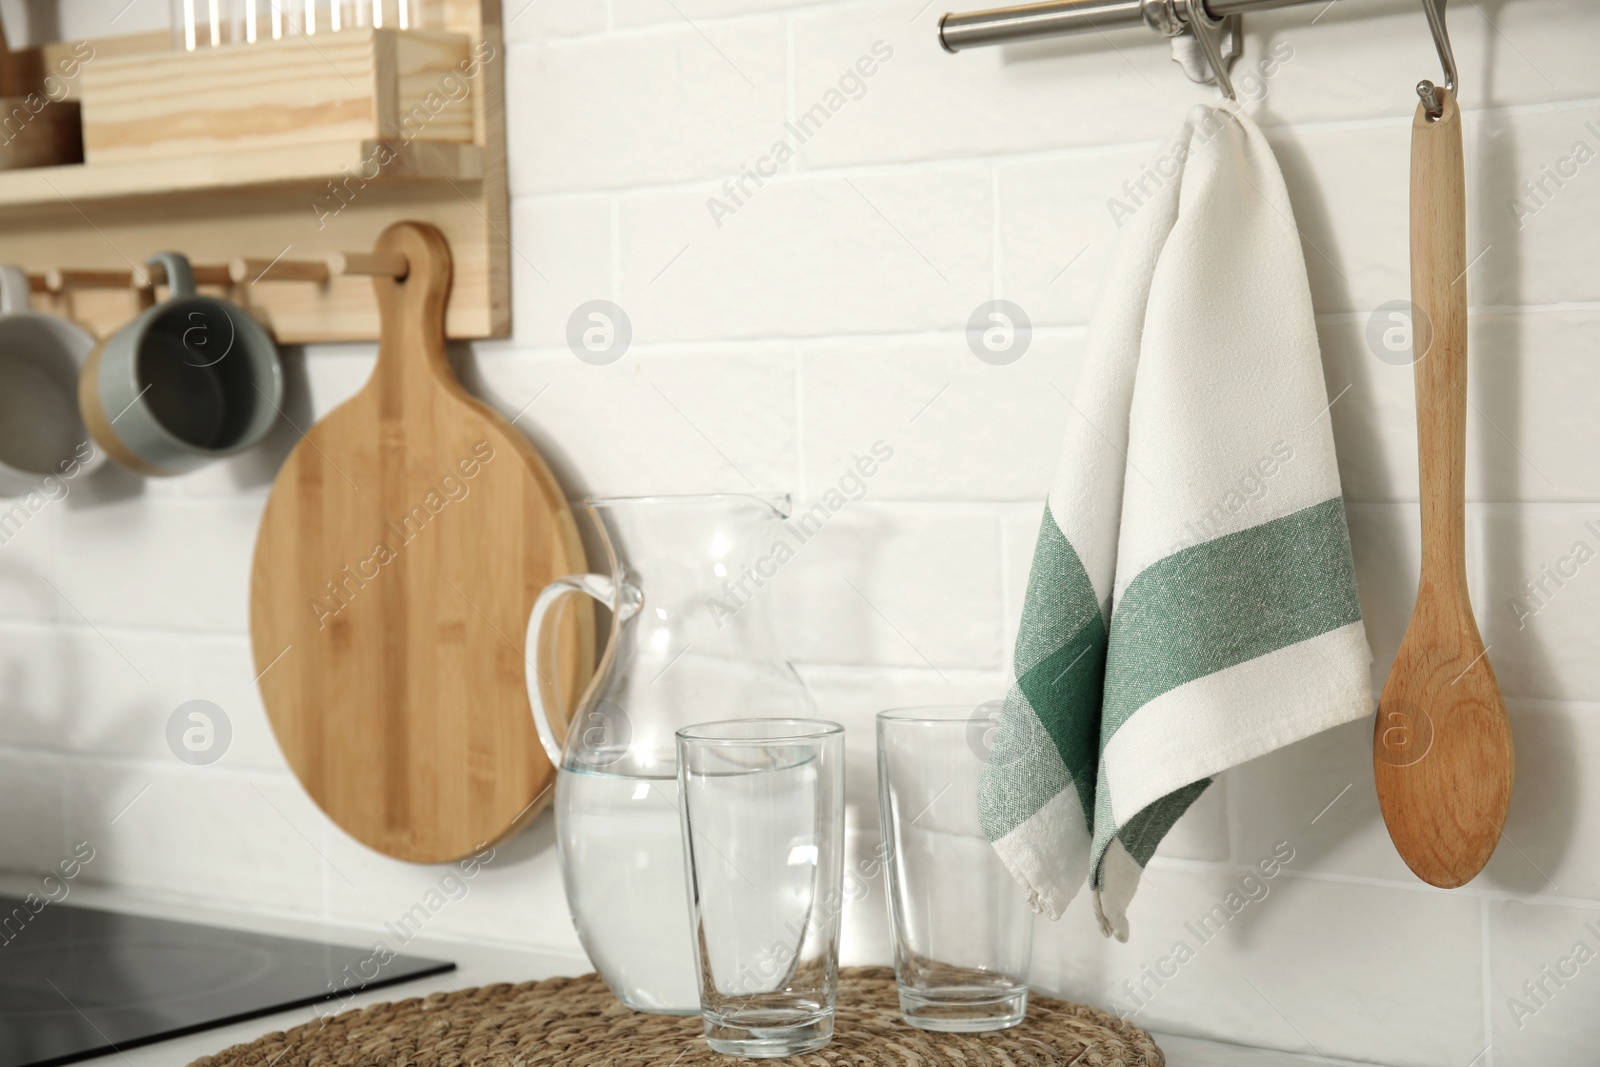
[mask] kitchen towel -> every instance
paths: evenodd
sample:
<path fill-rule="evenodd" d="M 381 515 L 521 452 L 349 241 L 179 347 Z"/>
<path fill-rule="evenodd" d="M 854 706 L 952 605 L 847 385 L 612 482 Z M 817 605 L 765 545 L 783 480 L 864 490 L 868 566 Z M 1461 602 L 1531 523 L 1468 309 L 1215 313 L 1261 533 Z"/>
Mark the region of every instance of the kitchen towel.
<path fill-rule="evenodd" d="M 1032 565 L 1015 652 L 1015 683 L 1007 694 L 980 787 L 981 824 L 1000 857 L 1027 890 L 1034 907 L 1056 919 L 1088 878 L 1103 932 L 1127 940 L 1127 907 L 1157 843 L 1220 771 L 1372 711 L 1370 657 L 1361 616 L 1301 241 L 1279 168 L 1263 134 L 1236 104 L 1192 108 L 1170 147 L 1137 185 L 1104 276 Z"/>

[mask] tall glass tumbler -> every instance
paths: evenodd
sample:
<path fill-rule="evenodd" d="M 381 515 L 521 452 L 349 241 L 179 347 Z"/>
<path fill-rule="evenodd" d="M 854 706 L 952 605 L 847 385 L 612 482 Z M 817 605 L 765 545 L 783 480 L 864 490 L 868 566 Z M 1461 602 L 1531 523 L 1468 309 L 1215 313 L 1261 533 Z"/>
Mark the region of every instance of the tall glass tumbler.
<path fill-rule="evenodd" d="M 676 732 L 686 870 L 705 1036 L 714 1051 L 749 1057 L 782 1057 L 819 1049 L 831 1040 L 837 991 L 844 835 L 843 728 L 835 723 L 798 719 L 752 719 L 700 724 Z"/>
<path fill-rule="evenodd" d="M 878 780 L 882 828 L 887 849 L 888 893 L 900 1006 L 905 1021 L 923 1030 L 975 1033 L 1018 1025 L 1026 1013 L 1033 919 L 1024 891 L 1000 862 L 978 823 L 978 781 L 988 755 L 983 732 L 991 724 L 980 707 L 911 707 L 880 712 L 877 717 Z"/>

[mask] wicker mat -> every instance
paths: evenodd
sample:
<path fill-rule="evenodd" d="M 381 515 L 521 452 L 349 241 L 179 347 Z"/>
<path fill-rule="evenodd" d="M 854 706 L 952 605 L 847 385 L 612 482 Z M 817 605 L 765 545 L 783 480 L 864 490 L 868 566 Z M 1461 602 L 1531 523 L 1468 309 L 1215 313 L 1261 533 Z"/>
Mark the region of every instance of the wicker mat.
<path fill-rule="evenodd" d="M 636 1014 L 617 1001 L 595 974 L 514 985 L 500 984 L 340 1013 L 197 1060 L 191 1067 L 570 1067 L 726 1067 L 741 1061 L 712 1052 L 702 1040 L 700 1018 Z M 893 970 L 885 968 L 848 968 L 842 971 L 834 1040 L 821 1051 L 781 1061 L 815 1067 L 957 1067 L 1164 1067 L 1164 1057 L 1146 1032 L 1131 1024 L 1085 1006 L 1038 996 L 1030 997 L 1027 1021 L 1013 1029 L 976 1035 L 935 1034 L 908 1027 L 899 1018 Z"/>

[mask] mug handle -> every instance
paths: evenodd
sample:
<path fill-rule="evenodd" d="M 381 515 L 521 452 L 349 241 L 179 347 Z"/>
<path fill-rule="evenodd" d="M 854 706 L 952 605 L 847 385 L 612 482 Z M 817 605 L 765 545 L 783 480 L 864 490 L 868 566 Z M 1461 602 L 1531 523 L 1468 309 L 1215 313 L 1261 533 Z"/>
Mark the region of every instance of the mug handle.
<path fill-rule="evenodd" d="M 613 633 L 620 624 L 638 613 L 643 603 L 643 593 L 627 581 L 618 582 L 610 577 L 591 573 L 570 575 L 554 580 L 541 591 L 531 611 L 526 637 L 525 672 L 532 710 L 540 741 L 553 767 L 561 768 L 567 716 L 559 712 L 564 704 L 553 680 L 555 633 L 546 633 L 545 620 L 557 601 L 572 593 L 583 593 L 604 605 L 613 612 Z M 596 679 L 602 676 L 606 665 L 602 662 L 595 675 Z M 548 674 L 541 665 L 552 664 L 552 671 Z M 559 734 L 554 724 L 558 722 L 562 725 Z"/>
<path fill-rule="evenodd" d="M 18 314 L 28 311 L 30 306 L 29 285 L 26 274 L 20 267 L 13 265 L 2 265 L 0 269 L 0 314 L 7 315 Z"/>
<path fill-rule="evenodd" d="M 170 298 L 187 297 L 197 295 L 192 270 L 189 260 L 185 255 L 175 252 L 162 252 L 151 255 L 146 261 L 148 265 L 159 265 L 165 269 Z"/>

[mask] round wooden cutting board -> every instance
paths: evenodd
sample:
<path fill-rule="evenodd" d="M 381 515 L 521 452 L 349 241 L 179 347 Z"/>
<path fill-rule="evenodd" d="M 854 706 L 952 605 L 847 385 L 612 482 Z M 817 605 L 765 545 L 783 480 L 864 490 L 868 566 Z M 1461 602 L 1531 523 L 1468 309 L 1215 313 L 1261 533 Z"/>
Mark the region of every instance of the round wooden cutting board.
<path fill-rule="evenodd" d="M 525 629 L 535 597 L 551 579 L 588 569 L 564 493 L 525 436 L 464 390 L 447 361 L 443 320 L 452 276 L 448 244 L 433 227 L 401 222 L 382 234 L 377 251 L 404 254 L 410 265 L 405 279 L 375 279 L 383 329 L 376 370 L 360 392 L 310 429 L 289 457 L 275 483 L 260 527 L 251 580 L 252 645 L 261 691 L 275 734 L 294 773 L 326 814 L 359 841 L 392 857 L 425 864 L 457 860 L 519 828 L 548 800 L 555 775 L 536 737 L 525 680 Z M 564 621 L 557 679 L 564 694 L 579 692 L 592 663 L 592 628 L 571 612 Z"/>

